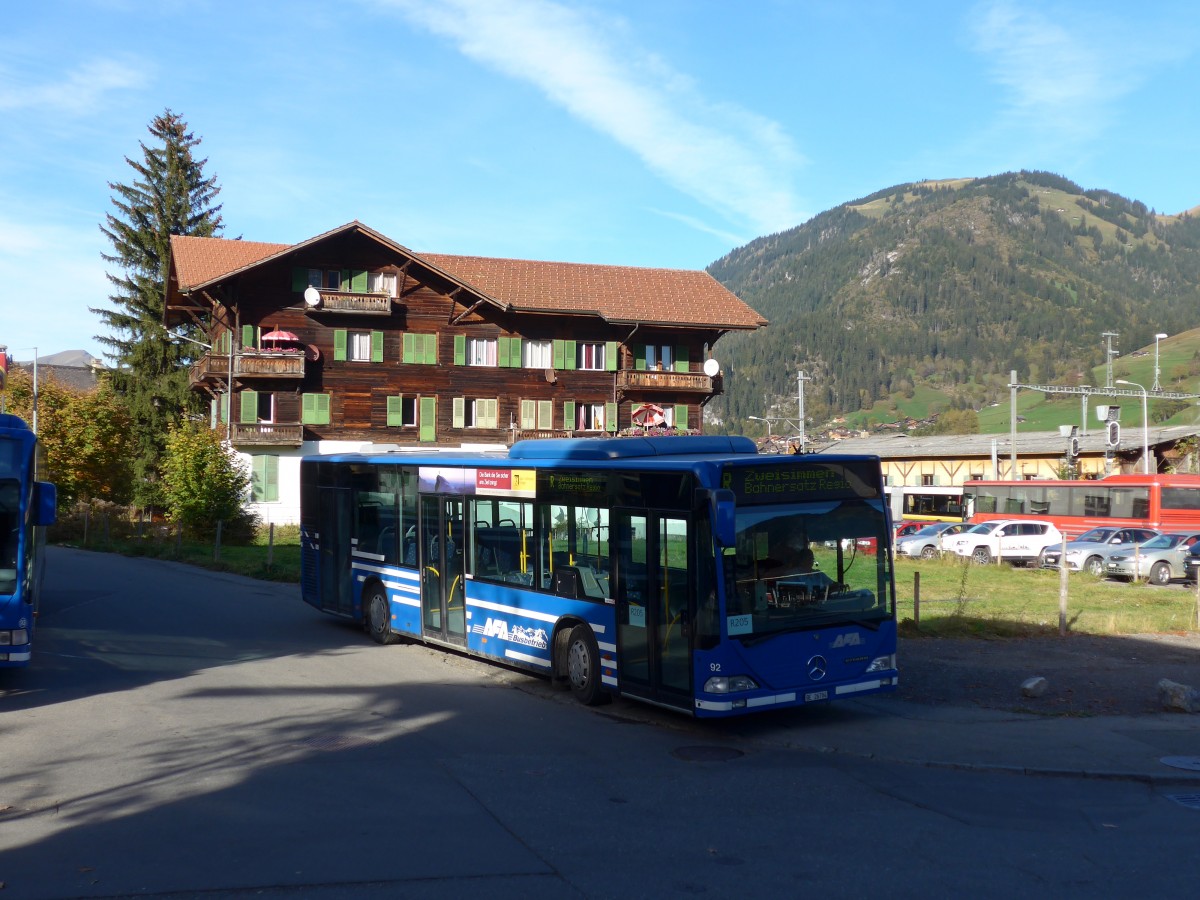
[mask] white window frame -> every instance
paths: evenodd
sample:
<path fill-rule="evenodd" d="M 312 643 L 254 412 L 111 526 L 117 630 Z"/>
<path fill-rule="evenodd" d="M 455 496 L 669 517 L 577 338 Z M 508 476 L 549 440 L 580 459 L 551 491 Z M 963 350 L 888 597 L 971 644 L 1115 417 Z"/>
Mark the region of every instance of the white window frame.
<path fill-rule="evenodd" d="M 546 369 L 553 367 L 553 340 L 531 340 L 527 339 L 522 341 L 523 368 Z"/>
<path fill-rule="evenodd" d="M 578 360 L 578 368 L 582 370 L 604 370 L 606 366 L 606 344 L 602 342 L 579 342 L 577 346 Z"/>
<path fill-rule="evenodd" d="M 466 364 L 470 366 L 493 367 L 498 366 L 498 341 L 495 337 L 487 338 L 468 337 L 466 343 Z"/>
<path fill-rule="evenodd" d="M 397 298 L 397 277 L 395 273 L 373 272 L 368 273 L 368 291 L 372 293 L 384 293 L 393 298 Z"/>
<path fill-rule="evenodd" d="M 347 361 L 371 362 L 372 358 L 371 346 L 372 342 L 372 333 L 368 331 L 347 331 L 346 347 Z"/>
<path fill-rule="evenodd" d="M 498 427 L 498 400 L 494 398 L 467 398 L 465 414 L 465 427 L 472 428 L 489 428 L 494 429 Z M 486 409 L 490 404 L 491 414 L 487 414 Z"/>

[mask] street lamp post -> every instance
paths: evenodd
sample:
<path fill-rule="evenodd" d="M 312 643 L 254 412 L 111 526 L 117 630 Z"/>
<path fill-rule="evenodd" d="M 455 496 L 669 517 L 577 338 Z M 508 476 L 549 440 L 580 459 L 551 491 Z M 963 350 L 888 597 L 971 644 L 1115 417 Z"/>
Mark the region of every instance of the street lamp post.
<path fill-rule="evenodd" d="M 772 419 L 754 416 L 748 416 L 749 420 L 765 422 L 767 427 L 767 443 L 769 447 L 771 443 L 771 427 Z"/>
<path fill-rule="evenodd" d="M 1145 387 L 1137 383 L 1121 379 L 1116 379 L 1114 383 L 1127 385 L 1138 388 L 1142 394 L 1143 432 L 1143 470 L 1144 474 L 1150 474 L 1149 448 L 1148 435 L 1148 421 L 1147 406 L 1148 396 Z"/>
<path fill-rule="evenodd" d="M 1159 351 L 1159 341 L 1169 336 L 1164 333 L 1159 333 L 1155 335 L 1155 354 L 1154 381 L 1152 390 L 1156 392 L 1161 391 L 1160 382 Z"/>

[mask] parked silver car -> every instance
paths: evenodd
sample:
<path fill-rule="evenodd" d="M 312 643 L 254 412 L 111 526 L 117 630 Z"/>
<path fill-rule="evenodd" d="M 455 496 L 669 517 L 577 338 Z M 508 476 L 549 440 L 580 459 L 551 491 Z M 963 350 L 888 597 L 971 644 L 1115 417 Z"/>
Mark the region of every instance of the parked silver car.
<path fill-rule="evenodd" d="M 1136 527 L 1105 527 L 1092 528 L 1067 543 L 1065 563 L 1068 569 L 1074 571 L 1085 571 L 1100 578 L 1104 573 L 1104 555 L 1136 544 L 1146 542 L 1160 533 L 1155 530 Z M 1050 546 L 1041 555 L 1041 566 L 1047 568 L 1060 568 L 1061 546 Z"/>
<path fill-rule="evenodd" d="M 1164 585 L 1174 579 L 1186 577 L 1186 561 L 1193 544 L 1200 542 L 1200 532 L 1174 532 L 1161 534 L 1137 547 L 1135 551 L 1125 548 L 1111 551 L 1106 555 L 1103 569 L 1106 577 L 1128 580 L 1145 579 L 1155 584 Z"/>
<path fill-rule="evenodd" d="M 970 526 L 966 523 L 936 522 L 929 524 L 917 531 L 899 538 L 895 545 L 895 554 L 916 558 L 933 559 L 941 554 L 941 538 L 959 533 Z"/>

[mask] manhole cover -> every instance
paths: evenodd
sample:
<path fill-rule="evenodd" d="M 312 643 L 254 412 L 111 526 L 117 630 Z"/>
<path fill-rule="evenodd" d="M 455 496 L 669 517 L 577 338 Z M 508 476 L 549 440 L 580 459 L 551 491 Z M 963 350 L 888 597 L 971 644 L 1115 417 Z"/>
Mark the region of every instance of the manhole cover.
<path fill-rule="evenodd" d="M 738 758 L 744 755 L 742 751 L 731 748 L 708 746 L 686 746 L 672 751 L 672 755 L 680 760 L 687 761 L 720 762 Z"/>
<path fill-rule="evenodd" d="M 1194 771 L 1200 771 L 1200 757 L 1192 756 L 1172 756 L 1159 759 L 1164 764 L 1176 768 Z"/>
<path fill-rule="evenodd" d="M 1200 794 L 1176 794 L 1174 795 L 1165 795 L 1171 800 L 1190 809 L 1196 810 L 1200 810 Z"/>

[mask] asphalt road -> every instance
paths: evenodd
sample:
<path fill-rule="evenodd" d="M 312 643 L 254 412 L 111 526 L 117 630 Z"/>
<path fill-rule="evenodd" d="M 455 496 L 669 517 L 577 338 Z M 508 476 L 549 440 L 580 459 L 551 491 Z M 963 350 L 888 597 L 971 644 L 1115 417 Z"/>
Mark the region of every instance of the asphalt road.
<path fill-rule="evenodd" d="M 53 548 L 34 664 L 29 670 L 0 672 L 0 879 L 3 899 L 86 897 L 544 897 L 860 897 L 872 890 L 890 897 L 1039 895 L 1061 897 L 1192 896 L 1199 814 L 1145 784 L 937 769 L 793 749 L 786 737 L 836 721 L 872 729 L 877 723 L 869 707 L 797 712 L 729 723 L 701 723 L 619 700 L 609 708 L 585 709 L 536 679 L 420 646 L 377 647 L 360 632 L 307 608 L 295 589 L 165 563 Z"/>

